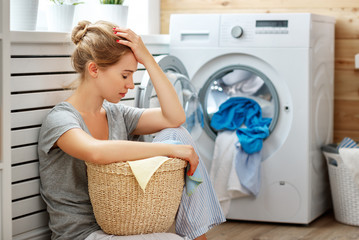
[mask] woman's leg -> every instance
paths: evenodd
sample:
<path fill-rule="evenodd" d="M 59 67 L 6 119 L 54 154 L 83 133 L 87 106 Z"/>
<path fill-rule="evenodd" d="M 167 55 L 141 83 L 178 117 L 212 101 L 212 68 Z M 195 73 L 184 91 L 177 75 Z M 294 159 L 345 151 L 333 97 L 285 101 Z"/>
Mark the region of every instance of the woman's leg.
<path fill-rule="evenodd" d="M 85 240 L 186 240 L 181 237 L 175 234 L 171 233 L 158 233 L 146 234 L 127 236 L 121 236 L 109 235 L 105 233 L 101 230 L 97 230 L 99 231 L 94 232 L 88 236 Z"/>
<path fill-rule="evenodd" d="M 190 196 L 188 196 L 185 189 L 183 190 L 181 202 L 176 219 L 176 233 L 182 236 L 185 236 L 191 239 L 194 239 L 204 234 L 214 226 L 226 221 L 221 209 L 221 208 L 204 164 L 200 159 L 197 169 L 202 176 L 203 182 L 197 188 L 195 192 Z M 153 141 L 154 142 L 177 141 L 187 145 L 192 145 L 198 154 L 195 144 L 191 136 L 185 128 L 180 127 L 178 128 L 171 128 L 163 130 L 157 134 Z"/>

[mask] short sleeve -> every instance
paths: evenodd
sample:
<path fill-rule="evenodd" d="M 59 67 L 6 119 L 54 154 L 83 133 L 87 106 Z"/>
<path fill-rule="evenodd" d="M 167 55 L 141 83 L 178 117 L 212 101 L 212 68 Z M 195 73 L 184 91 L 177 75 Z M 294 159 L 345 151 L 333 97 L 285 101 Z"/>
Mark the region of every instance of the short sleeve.
<path fill-rule="evenodd" d="M 116 104 L 106 104 L 106 107 L 110 109 L 111 113 L 111 115 L 115 123 L 114 124 L 114 130 L 120 131 L 121 132 L 125 131 L 127 135 L 130 135 L 136 128 L 139 120 L 141 116 L 145 109 L 127 106 L 120 103 Z M 125 129 L 120 130 L 123 126 Z"/>
<path fill-rule="evenodd" d="M 143 114 L 144 109 L 141 109 L 133 107 L 126 106 L 122 106 L 123 108 L 123 112 L 126 128 L 127 126 L 127 131 L 131 134 L 136 128 L 141 115 Z"/>
<path fill-rule="evenodd" d="M 50 150 L 59 138 L 63 134 L 69 130 L 75 128 L 82 128 L 78 117 L 74 113 L 61 108 L 53 108 L 44 120 L 40 130 L 39 137 L 38 146 L 39 154 L 43 154 L 46 156 Z"/>

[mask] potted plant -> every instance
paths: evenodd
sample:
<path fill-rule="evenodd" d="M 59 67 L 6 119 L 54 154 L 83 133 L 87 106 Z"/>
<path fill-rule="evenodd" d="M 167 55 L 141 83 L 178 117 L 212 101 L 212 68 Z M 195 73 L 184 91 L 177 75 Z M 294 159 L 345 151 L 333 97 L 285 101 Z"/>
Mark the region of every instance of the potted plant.
<path fill-rule="evenodd" d="M 50 0 L 50 3 L 49 8 L 47 14 L 48 25 L 48 29 L 49 31 L 60 32 L 70 32 L 72 28 L 75 9 L 75 6 L 81 3 L 83 3 L 76 0 Z"/>
<path fill-rule="evenodd" d="M 124 0 L 99 0 L 100 4 L 98 14 L 98 20 L 104 20 L 112 22 L 120 26 L 121 27 L 126 27 L 127 23 L 128 11 L 128 6 L 124 6 L 123 4 Z"/>
<path fill-rule="evenodd" d="M 11 0 L 10 3 L 10 29 L 13 30 L 27 30 L 32 31 L 36 30 L 37 17 L 39 0 Z"/>

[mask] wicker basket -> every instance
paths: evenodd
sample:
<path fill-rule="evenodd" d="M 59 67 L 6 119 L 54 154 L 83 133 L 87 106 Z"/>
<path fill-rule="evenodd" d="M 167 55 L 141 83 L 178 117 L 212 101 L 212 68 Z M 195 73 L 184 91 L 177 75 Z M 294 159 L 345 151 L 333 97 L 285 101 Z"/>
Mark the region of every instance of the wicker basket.
<path fill-rule="evenodd" d="M 128 163 L 117 163 L 105 165 L 99 165 L 87 163 L 89 193 L 95 216 L 97 222 L 104 232 L 115 235 L 129 235 L 144 234 L 158 232 L 166 232 L 172 225 L 179 206 L 184 184 L 184 169 L 187 163 L 179 159 L 169 159 L 158 168 L 148 183 L 145 192 L 141 189 L 130 168 Z"/>
<path fill-rule="evenodd" d="M 337 152 L 335 145 L 328 145 L 323 148 L 323 152 L 327 161 L 331 191 L 334 211 L 335 219 L 339 222 L 346 224 L 352 225 L 359 226 L 359 186 L 355 184 L 352 172 L 345 166 L 340 156 Z"/>

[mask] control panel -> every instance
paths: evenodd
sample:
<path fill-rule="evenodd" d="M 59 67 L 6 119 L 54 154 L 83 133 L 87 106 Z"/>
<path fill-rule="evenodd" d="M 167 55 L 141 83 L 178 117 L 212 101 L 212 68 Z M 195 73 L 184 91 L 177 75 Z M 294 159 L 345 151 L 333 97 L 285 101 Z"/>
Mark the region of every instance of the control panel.
<path fill-rule="evenodd" d="M 219 47 L 268 47 L 308 47 L 310 44 L 310 37 L 311 31 L 307 31 L 307 29 L 311 29 L 312 22 L 309 14 L 298 14 L 294 15 L 288 14 L 225 14 L 220 16 L 219 37 Z"/>
<path fill-rule="evenodd" d="M 255 31 L 256 34 L 288 34 L 288 20 L 256 20 L 255 25 L 256 30 Z"/>

